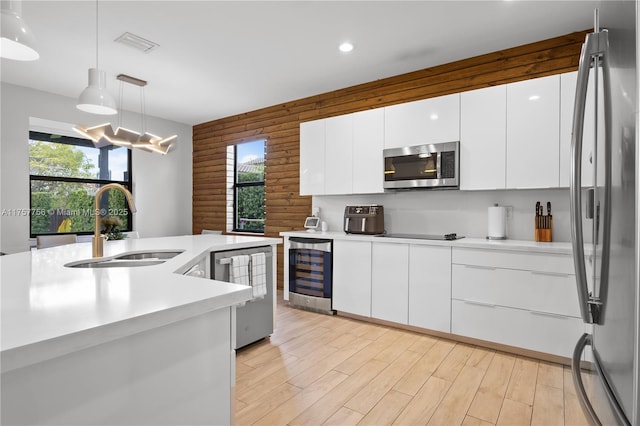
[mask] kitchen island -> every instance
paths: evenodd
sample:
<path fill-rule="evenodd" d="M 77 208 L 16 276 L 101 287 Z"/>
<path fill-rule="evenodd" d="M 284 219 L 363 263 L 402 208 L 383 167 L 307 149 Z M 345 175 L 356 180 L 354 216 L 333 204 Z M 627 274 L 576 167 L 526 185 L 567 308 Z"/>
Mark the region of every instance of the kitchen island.
<path fill-rule="evenodd" d="M 81 243 L 0 257 L 0 271 L 2 291 L 1 360 L 2 424 L 230 424 L 232 419 L 231 398 L 235 377 L 235 307 L 251 299 L 251 289 L 245 286 L 184 275 L 196 265 L 206 265 L 209 253 L 224 250 L 276 245 L 282 240 L 274 238 L 210 235 L 189 236 L 111 241 L 105 244 L 104 257 L 126 253 L 178 251 L 178 255 L 159 264 L 136 267 L 72 268 L 63 265 L 91 258 L 91 243 Z"/>

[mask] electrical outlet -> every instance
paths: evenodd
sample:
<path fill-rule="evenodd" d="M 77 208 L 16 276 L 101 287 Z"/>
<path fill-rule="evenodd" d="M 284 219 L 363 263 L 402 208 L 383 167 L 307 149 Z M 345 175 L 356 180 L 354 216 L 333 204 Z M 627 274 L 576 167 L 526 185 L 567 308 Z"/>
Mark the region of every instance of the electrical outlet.
<path fill-rule="evenodd" d="M 512 219 L 513 217 L 513 206 L 505 206 L 506 208 L 506 218 L 508 219 Z"/>

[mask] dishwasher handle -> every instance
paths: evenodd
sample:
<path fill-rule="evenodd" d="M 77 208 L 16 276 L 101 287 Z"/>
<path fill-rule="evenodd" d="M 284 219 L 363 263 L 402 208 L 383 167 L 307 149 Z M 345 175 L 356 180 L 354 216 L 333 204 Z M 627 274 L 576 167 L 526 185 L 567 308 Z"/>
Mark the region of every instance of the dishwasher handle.
<path fill-rule="evenodd" d="M 231 257 L 226 257 L 217 259 L 216 263 L 222 265 L 228 265 L 232 263 L 232 257 L 230 256 Z M 265 252 L 265 257 L 267 261 L 271 259 L 273 255 L 271 252 Z"/>

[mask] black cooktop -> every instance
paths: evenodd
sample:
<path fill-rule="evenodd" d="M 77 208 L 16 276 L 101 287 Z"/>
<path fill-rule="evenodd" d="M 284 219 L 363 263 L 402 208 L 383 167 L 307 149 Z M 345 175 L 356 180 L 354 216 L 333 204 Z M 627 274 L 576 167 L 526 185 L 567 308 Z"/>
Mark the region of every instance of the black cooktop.
<path fill-rule="evenodd" d="M 418 239 L 433 240 L 443 240 L 441 241 L 450 240 L 455 240 L 459 239 L 464 238 L 464 236 L 460 236 L 455 233 L 445 234 L 414 234 L 394 233 L 389 234 L 376 235 L 380 237 L 397 238 Z"/>

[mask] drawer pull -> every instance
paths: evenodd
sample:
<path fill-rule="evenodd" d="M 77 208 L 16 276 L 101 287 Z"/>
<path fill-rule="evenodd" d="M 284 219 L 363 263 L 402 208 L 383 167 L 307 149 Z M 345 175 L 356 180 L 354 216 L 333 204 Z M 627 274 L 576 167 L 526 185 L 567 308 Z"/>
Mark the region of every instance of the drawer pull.
<path fill-rule="evenodd" d="M 496 305 L 494 304 L 472 300 L 466 300 L 466 299 L 462 301 L 467 304 L 482 306 L 487 307 L 495 308 Z"/>
<path fill-rule="evenodd" d="M 466 265 L 461 265 L 464 266 L 466 268 L 476 269 L 491 270 L 496 270 L 497 268 L 495 267 L 479 265 L 468 265 L 464 264 Z"/>
<path fill-rule="evenodd" d="M 530 310 L 529 312 L 534 315 L 550 317 L 560 319 L 567 319 L 568 317 L 564 315 L 552 313 L 547 312 L 537 311 Z"/>
<path fill-rule="evenodd" d="M 573 274 L 563 273 L 554 272 L 536 271 L 529 271 L 534 275 L 540 275 L 547 276 L 560 277 L 567 278 L 571 276 Z"/>

